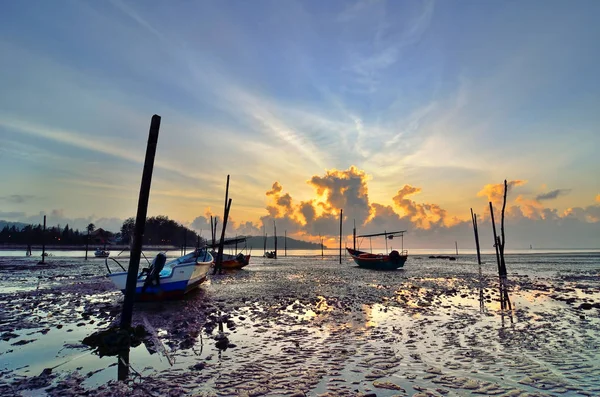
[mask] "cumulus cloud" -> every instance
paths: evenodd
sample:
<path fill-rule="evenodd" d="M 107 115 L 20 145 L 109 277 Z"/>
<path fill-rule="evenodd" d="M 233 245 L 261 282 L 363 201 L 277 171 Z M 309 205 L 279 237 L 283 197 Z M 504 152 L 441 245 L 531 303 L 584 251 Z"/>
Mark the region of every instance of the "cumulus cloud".
<path fill-rule="evenodd" d="M 504 192 L 504 186 L 503 182 L 498 184 L 488 184 L 484 186 L 482 190 L 477 193 L 477 197 L 487 197 L 488 201 L 492 202 L 494 206 L 496 206 L 502 203 Z M 524 185 L 528 182 L 524 180 L 513 180 L 507 182 L 508 191 L 507 195 L 513 188 Z"/>
<path fill-rule="evenodd" d="M 408 217 L 417 228 L 424 229 L 428 229 L 432 227 L 451 226 L 459 222 L 457 219 L 448 216 L 447 211 L 436 204 L 426 203 L 419 203 L 407 197 L 415 195 L 421 192 L 421 188 L 415 187 L 408 185 L 404 185 L 393 198 L 394 203 L 401 213 Z"/>

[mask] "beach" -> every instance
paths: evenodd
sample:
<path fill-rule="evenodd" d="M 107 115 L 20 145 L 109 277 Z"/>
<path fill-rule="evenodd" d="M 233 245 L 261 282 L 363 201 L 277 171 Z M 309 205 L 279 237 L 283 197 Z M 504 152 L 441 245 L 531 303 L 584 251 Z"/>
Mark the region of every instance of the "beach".
<path fill-rule="evenodd" d="M 410 255 L 403 270 L 381 272 L 359 268 L 346 256 L 339 265 L 337 256 L 280 256 L 277 260 L 254 257 L 245 269 L 210 277 L 200 288 L 178 301 L 135 303 L 133 325 L 143 325 L 149 335 L 144 342 L 130 350 L 130 379 L 125 382 L 117 382 L 117 357 L 100 357 L 81 340 L 118 322 L 124 296 L 107 281 L 104 260 L 54 255 L 42 266 L 33 258 L 0 255 L 0 394 L 4 396 L 125 395 L 218 396 L 224 395 L 365 396 L 509 396 L 600 395 L 600 252 L 513 254 L 506 255 L 512 311 L 499 311 L 497 268 L 494 255 L 483 255 L 482 278 L 474 255 L 459 255 L 455 261 Z M 484 298 L 483 308 L 478 299 L 482 290 Z"/>

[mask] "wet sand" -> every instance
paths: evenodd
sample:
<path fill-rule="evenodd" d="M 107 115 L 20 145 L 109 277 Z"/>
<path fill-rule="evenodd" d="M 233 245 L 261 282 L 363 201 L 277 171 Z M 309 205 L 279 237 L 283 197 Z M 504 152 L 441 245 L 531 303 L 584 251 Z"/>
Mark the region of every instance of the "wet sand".
<path fill-rule="evenodd" d="M 103 396 L 126 395 L 219 396 L 223 395 L 422 396 L 507 396 L 600 395 L 600 255 L 508 255 L 509 280 L 514 311 L 502 315 L 499 308 L 494 258 L 485 256 L 484 277 L 481 284 L 473 256 L 461 256 L 455 261 L 410 257 L 403 271 L 377 272 L 358 268 L 346 259 L 340 266 L 335 258 L 281 257 L 277 260 L 254 258 L 247 269 L 213 277 L 182 301 L 136 304 L 134 322 L 152 330 L 147 342 L 131 350 L 131 378 L 125 383 L 116 381 L 116 357 L 99 357 L 81 342 L 85 336 L 118 322 L 123 298 L 104 277 L 104 261 L 53 257 L 46 266 L 38 266 L 33 259 L 0 257 L 0 395 L 88 395 Z M 481 285 L 486 301 L 482 312 L 478 299 Z M 223 334 L 218 329 L 219 319 L 223 326 Z"/>

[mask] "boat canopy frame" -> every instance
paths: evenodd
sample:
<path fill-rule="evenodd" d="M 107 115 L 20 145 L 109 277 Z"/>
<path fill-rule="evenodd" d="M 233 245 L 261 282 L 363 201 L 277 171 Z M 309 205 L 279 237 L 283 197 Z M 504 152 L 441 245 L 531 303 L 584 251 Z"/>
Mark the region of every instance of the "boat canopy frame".
<path fill-rule="evenodd" d="M 388 252 L 388 247 L 387 240 L 396 237 L 401 237 L 401 255 L 406 255 L 408 250 L 404 250 L 403 245 L 403 240 L 404 234 L 408 230 L 401 230 L 399 231 L 389 232 L 385 231 L 381 233 L 369 234 L 361 235 L 357 235 L 356 238 L 369 238 L 370 247 L 370 251 L 372 254 L 372 237 L 384 236 L 386 247 L 386 255 Z M 360 246 L 360 242 L 358 245 Z"/>

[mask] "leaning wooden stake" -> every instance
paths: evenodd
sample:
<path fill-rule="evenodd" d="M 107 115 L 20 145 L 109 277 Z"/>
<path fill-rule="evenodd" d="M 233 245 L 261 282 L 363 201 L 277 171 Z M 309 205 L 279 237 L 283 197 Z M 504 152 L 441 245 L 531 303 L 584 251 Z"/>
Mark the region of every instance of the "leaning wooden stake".
<path fill-rule="evenodd" d="M 227 205 L 225 211 L 221 236 L 219 244 L 218 252 L 215 266 L 212 274 L 217 274 L 217 272 L 222 273 L 222 262 L 224 242 L 225 236 L 225 232 L 227 224 L 228 217 L 230 210 L 232 200 L 230 197 Z"/>
<path fill-rule="evenodd" d="M 503 311 L 505 307 L 503 288 L 502 289 L 501 268 L 500 254 L 499 247 L 500 243 L 497 236 L 494 216 L 494 212 L 492 202 L 489 202 L 491 217 L 491 221 L 493 230 L 494 244 L 496 255 L 498 269 L 499 279 L 499 292 L 501 307 Z"/>
<path fill-rule="evenodd" d="M 339 248 L 339 262 L 341 265 L 342 261 L 342 227 L 343 213 L 343 209 L 340 209 L 340 229 Z"/>
<path fill-rule="evenodd" d="M 479 275 L 479 292 L 480 310 L 483 310 L 484 303 L 483 288 L 483 280 L 481 262 L 480 248 L 478 230 L 476 213 L 475 215 L 471 207 L 471 212 L 472 220 L 474 231 L 476 246 L 477 256 Z"/>
<path fill-rule="evenodd" d="M 221 237 L 219 244 L 218 251 L 213 274 L 217 274 L 217 271 L 221 272 L 222 268 L 223 247 L 227 221 L 229 211 L 229 207 L 231 203 L 231 201 L 228 196 L 229 190 L 230 175 L 227 175 L 226 187 L 224 209 L 224 218 L 222 230 Z"/>
<path fill-rule="evenodd" d="M 150 128 L 140 189 L 133 241 L 130 257 L 123 307 L 120 324 L 120 328 L 124 331 L 128 331 L 131 326 L 131 323 L 135 293 L 138 276 L 139 265 L 142 249 L 142 243 L 146 220 L 149 197 L 154 163 L 161 119 L 157 114 L 152 117 Z M 119 363 L 118 374 L 119 380 L 124 380 L 128 377 L 129 349 L 120 356 Z"/>

